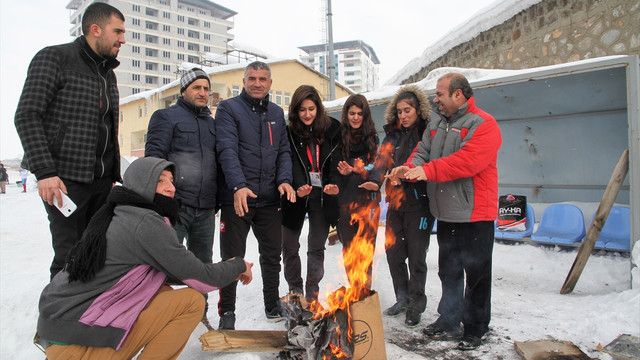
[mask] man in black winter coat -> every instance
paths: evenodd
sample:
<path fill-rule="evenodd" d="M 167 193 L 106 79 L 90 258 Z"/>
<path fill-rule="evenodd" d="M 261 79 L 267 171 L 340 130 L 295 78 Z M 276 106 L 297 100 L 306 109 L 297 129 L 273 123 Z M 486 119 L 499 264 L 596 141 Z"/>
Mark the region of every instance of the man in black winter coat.
<path fill-rule="evenodd" d="M 107 196 L 115 181 L 120 181 L 120 155 L 117 135 L 118 131 L 119 96 L 114 69 L 120 64 L 116 59 L 121 45 L 125 43 L 124 16 L 117 8 L 101 2 L 96 2 L 87 7 L 82 18 L 82 30 L 84 34 L 71 43 L 47 47 L 39 51 L 32 60 L 15 115 L 15 125 L 25 153 L 22 166 L 34 174 L 38 182 L 38 192 L 44 203 L 50 223 L 54 255 L 50 270 L 51 279 L 63 268 L 68 251 L 80 238 L 91 217 L 106 201 Z M 78 208 L 66 218 L 53 204 L 62 205 L 62 193 L 67 194 Z"/>

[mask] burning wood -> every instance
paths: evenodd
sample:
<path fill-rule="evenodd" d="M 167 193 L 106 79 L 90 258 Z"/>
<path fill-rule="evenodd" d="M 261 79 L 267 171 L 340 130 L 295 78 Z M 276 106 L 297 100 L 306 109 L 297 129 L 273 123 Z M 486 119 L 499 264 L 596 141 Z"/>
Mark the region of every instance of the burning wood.
<path fill-rule="evenodd" d="M 327 296 L 325 308 L 314 302 L 305 307 L 302 299 L 292 294 L 282 303 L 287 316 L 288 339 L 290 344 L 298 348 L 284 351 L 279 355 L 281 360 L 294 360 L 305 359 L 312 360 L 359 359 L 373 358 L 371 354 L 375 353 L 376 359 L 384 359 L 384 338 L 377 294 L 371 290 L 371 272 L 375 248 L 375 237 L 378 229 L 379 209 L 376 202 L 372 207 L 351 205 L 352 214 L 351 221 L 358 224 L 358 229 L 348 248 L 343 250 L 343 260 L 350 286 L 349 288 L 343 287 Z M 355 317 L 359 305 L 365 310 Z M 356 323 L 361 326 L 358 330 Z"/>

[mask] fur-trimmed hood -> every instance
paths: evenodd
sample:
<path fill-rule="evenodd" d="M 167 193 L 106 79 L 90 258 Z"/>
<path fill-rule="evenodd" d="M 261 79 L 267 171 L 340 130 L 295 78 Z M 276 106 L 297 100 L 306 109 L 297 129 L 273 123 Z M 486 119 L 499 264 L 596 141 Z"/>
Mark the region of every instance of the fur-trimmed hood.
<path fill-rule="evenodd" d="M 385 122 L 390 125 L 384 126 L 387 128 L 397 128 L 398 117 L 397 115 L 396 106 L 400 95 L 406 92 L 410 92 L 416 95 L 419 102 L 420 113 L 420 117 L 425 123 L 429 121 L 431 109 L 430 103 L 425 92 L 415 85 L 406 85 L 399 89 L 387 107 L 385 113 Z"/>

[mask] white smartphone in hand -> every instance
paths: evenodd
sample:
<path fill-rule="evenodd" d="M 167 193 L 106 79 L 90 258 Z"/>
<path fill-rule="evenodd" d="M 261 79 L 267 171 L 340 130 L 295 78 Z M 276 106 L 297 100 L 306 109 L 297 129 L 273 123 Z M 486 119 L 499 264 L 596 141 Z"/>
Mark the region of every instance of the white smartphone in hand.
<path fill-rule="evenodd" d="M 53 198 L 54 206 L 66 217 L 70 216 L 77 208 L 76 204 L 65 194 L 63 192 L 59 192 L 62 194 L 62 202 L 63 202 L 62 206 L 59 206 L 58 202 L 54 194 Z"/>

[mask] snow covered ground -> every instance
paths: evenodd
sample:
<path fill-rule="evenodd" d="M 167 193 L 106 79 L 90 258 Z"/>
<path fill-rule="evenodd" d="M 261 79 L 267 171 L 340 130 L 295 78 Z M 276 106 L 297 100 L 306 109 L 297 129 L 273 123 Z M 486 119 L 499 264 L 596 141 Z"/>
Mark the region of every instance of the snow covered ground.
<path fill-rule="evenodd" d="M 560 296 L 559 291 L 575 259 L 576 253 L 519 244 L 515 245 L 495 244 L 492 320 L 486 342 L 476 350 L 464 353 L 455 349 L 455 342 L 422 341 L 421 329 L 437 317 L 436 309 L 440 294 L 440 284 L 437 274 L 437 243 L 433 235 L 427 259 L 429 270 L 427 284 L 428 304 L 419 327 L 411 329 L 404 326 L 404 318 L 383 318 L 388 359 L 520 359 L 513 347 L 513 341 L 552 339 L 571 341 L 592 358 L 611 360 L 611 356 L 596 350 L 598 344 L 606 345 L 622 333 L 640 336 L 640 285 L 631 290 L 630 258 L 616 253 L 592 255 L 572 294 Z M 0 359 L 45 359 L 44 355 L 32 343 L 37 317 L 37 305 L 40 292 L 47 282 L 52 252 L 46 215 L 32 180 L 25 195 L 15 184 L 17 173 L 9 172 L 14 185 L 9 185 L 6 194 L 0 196 L 0 323 L 2 327 L 0 338 Z M 238 286 L 237 329 L 256 329 L 283 330 L 284 323 L 268 323 L 263 313 L 259 264 L 255 238 L 251 235 L 248 241 L 247 259 L 254 262 L 254 282 L 247 286 Z M 223 360 L 258 359 L 275 359 L 276 353 L 220 353 L 202 352 L 199 337 L 207 330 L 199 324 L 179 359 L 219 359 Z M 378 237 L 373 286 L 379 293 L 382 310 L 395 302 L 383 248 L 384 228 L 380 227 Z M 330 292 L 345 284 L 345 276 L 341 264 L 341 246 L 327 246 L 325 267 L 326 274 L 321 286 Z M 215 310 L 219 294 L 213 293 L 209 296 L 211 322 L 217 327 L 218 317 Z M 284 295 L 288 288 L 281 276 L 280 292 Z M 217 233 L 213 255 L 219 257 Z M 639 262 L 640 250 L 637 246 L 633 256 Z M 410 351 L 405 344 L 417 344 Z"/>

